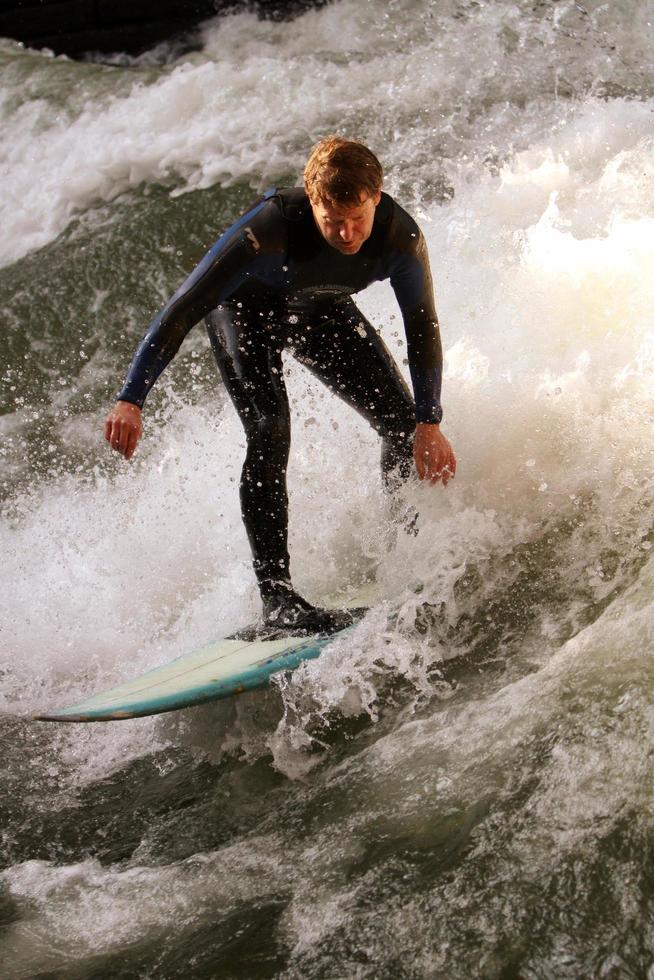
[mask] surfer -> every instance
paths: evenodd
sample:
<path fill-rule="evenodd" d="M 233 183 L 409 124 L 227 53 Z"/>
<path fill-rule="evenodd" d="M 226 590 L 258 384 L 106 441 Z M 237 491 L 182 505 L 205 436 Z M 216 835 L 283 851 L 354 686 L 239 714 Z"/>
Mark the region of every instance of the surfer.
<path fill-rule="evenodd" d="M 411 474 L 413 461 L 420 479 L 445 484 L 455 474 L 456 462 L 452 448 L 440 428 L 442 351 L 425 239 L 416 223 L 382 188 L 383 170 L 375 155 L 360 142 L 329 135 L 314 147 L 304 170 L 304 187 L 269 190 L 219 239 L 152 322 L 132 361 L 125 384 L 104 426 L 107 442 L 129 460 L 142 434 L 141 411 L 147 394 L 190 330 L 203 317 L 222 380 L 238 412 L 246 433 L 247 448 L 240 486 L 241 507 L 267 624 L 312 632 L 336 629 L 347 624 L 347 613 L 312 606 L 293 587 L 289 568 L 286 470 L 290 447 L 290 415 L 282 368 L 282 351 L 287 349 L 336 394 L 358 411 L 381 436 L 382 475 L 390 490 Z M 375 281 L 390 279 L 403 316 L 414 398 L 385 344 L 350 297 Z"/>

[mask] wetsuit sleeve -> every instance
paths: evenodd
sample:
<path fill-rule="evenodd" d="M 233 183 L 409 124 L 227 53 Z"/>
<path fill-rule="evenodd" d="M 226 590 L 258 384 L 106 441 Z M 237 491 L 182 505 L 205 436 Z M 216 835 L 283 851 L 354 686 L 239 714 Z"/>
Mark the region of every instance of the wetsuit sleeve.
<path fill-rule="evenodd" d="M 124 385 L 117 399 L 127 401 L 142 407 L 150 389 L 177 352 L 183 340 L 195 324 L 230 295 L 251 276 L 259 276 L 262 263 L 270 266 L 271 254 L 262 255 L 260 223 L 266 232 L 266 220 L 270 225 L 270 215 L 263 216 L 264 211 L 276 207 L 265 199 L 248 212 L 225 233 L 205 256 L 151 323 L 135 354 Z"/>
<path fill-rule="evenodd" d="M 443 361 L 441 341 L 426 243 L 420 230 L 414 225 L 415 230 L 411 232 L 410 246 L 399 250 L 393 262 L 390 279 L 403 317 L 407 342 L 409 366 L 415 398 L 417 422 L 440 422 L 442 418 L 441 398 L 442 366 Z"/>

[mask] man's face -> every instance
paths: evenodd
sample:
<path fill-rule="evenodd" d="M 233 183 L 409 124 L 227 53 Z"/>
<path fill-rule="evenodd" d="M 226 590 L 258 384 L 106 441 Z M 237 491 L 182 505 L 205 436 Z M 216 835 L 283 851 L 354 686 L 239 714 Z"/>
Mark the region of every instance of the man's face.
<path fill-rule="evenodd" d="M 364 197 L 358 205 L 337 207 L 324 201 L 311 202 L 314 218 L 319 231 L 327 242 L 343 254 L 350 255 L 357 253 L 372 231 L 376 208 L 381 198 L 381 190 L 373 196 Z"/>

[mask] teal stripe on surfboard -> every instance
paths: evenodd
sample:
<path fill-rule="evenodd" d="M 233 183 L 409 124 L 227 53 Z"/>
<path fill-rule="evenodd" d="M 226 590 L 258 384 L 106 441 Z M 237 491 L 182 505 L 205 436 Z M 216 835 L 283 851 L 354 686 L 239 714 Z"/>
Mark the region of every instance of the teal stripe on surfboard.
<path fill-rule="evenodd" d="M 333 635 L 316 637 L 300 637 L 247 642 L 231 639 L 221 640 L 179 658 L 129 681 L 68 707 L 34 715 L 34 720 L 71 722 L 83 722 L 120 720 L 165 712 L 224 698 L 266 685 L 273 674 L 296 668 L 301 662 L 318 657 L 326 645 L 353 628 L 349 627 Z"/>

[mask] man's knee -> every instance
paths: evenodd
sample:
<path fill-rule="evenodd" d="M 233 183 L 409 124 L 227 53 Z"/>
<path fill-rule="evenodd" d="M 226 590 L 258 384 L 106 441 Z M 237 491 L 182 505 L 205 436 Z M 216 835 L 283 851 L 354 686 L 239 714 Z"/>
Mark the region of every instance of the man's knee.
<path fill-rule="evenodd" d="M 290 429 L 290 416 L 284 412 L 270 412 L 246 419 L 245 429 L 248 445 L 248 459 L 252 458 L 253 454 L 265 461 L 281 461 L 285 464 L 289 454 L 291 434 Z"/>
<path fill-rule="evenodd" d="M 413 453 L 413 432 L 402 431 L 395 434 L 386 436 L 382 439 L 381 456 L 382 471 L 387 485 L 391 486 L 406 481 L 412 473 Z"/>
<path fill-rule="evenodd" d="M 406 400 L 397 398 L 393 406 L 388 406 L 384 412 L 379 414 L 375 422 L 375 426 L 383 439 L 387 439 L 399 445 L 412 440 L 415 428 L 415 406 L 408 396 Z"/>

